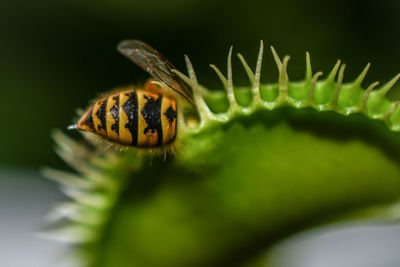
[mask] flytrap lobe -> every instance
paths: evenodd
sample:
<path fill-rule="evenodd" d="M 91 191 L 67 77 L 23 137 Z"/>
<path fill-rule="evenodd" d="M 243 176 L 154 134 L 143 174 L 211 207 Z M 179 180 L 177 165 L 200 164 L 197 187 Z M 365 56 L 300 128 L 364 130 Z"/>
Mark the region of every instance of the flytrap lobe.
<path fill-rule="evenodd" d="M 374 82 L 365 89 L 361 85 L 370 67 L 370 62 L 353 82 L 343 83 L 344 73 L 346 65 L 338 60 L 326 78 L 321 80 L 323 73 L 319 71 L 313 74 L 311 65 L 310 54 L 306 52 L 306 72 L 305 79 L 301 81 L 290 81 L 287 68 L 291 56 L 285 55 L 281 61 L 275 49 L 271 46 L 272 55 L 279 72 L 278 82 L 274 84 L 260 84 L 260 78 L 264 47 L 261 41 L 255 72 L 253 72 L 242 55 L 237 55 L 250 81 L 251 102 L 250 106 L 241 106 L 235 97 L 242 88 L 235 87 L 233 83 L 232 70 L 232 47 L 229 51 L 227 62 L 227 78 L 214 64 L 210 65 L 217 75 L 223 85 L 229 105 L 228 111 L 221 113 L 213 113 L 204 99 L 204 95 L 218 94 L 221 92 L 210 91 L 198 83 L 195 72 L 189 58 L 185 56 L 189 77 L 176 70 L 173 71 L 193 89 L 195 102 L 199 112 L 200 122 L 195 131 L 199 131 L 208 125 L 213 125 L 217 122 L 225 123 L 238 115 L 250 115 L 256 111 L 264 109 L 272 110 L 282 106 L 290 106 L 296 108 L 310 107 L 320 111 L 331 111 L 346 115 L 358 113 L 366 116 L 371 119 L 383 120 L 392 131 L 400 131 L 400 120 L 399 101 L 393 102 L 386 97 L 387 92 L 393 87 L 400 77 L 400 73 L 382 87 L 378 88 L 379 82 Z"/>
<path fill-rule="evenodd" d="M 362 83 L 370 67 L 369 63 L 353 82 L 343 83 L 345 65 L 338 61 L 324 80 L 321 72 L 312 73 L 310 54 L 306 53 L 305 80 L 291 82 L 287 69 L 290 57 L 285 55 L 282 60 L 271 46 L 272 56 L 279 71 L 278 82 L 271 84 L 261 84 L 261 72 L 264 50 L 263 42 L 261 42 L 254 72 L 241 54 L 237 55 L 250 82 L 246 89 L 237 87 L 233 84 L 232 65 L 233 48 L 230 48 L 227 60 L 227 72 L 226 77 L 216 65 L 210 65 L 222 83 L 224 91 L 211 91 L 200 84 L 189 58 L 185 56 L 188 75 L 182 73 L 173 67 L 157 61 L 151 70 L 156 72 L 155 76 L 166 74 L 156 68 L 166 68 L 167 75 L 161 80 L 153 75 L 154 82 L 150 81 L 143 90 L 134 89 L 120 92 L 100 100 L 82 116 L 81 126 L 86 125 L 90 131 L 99 133 L 115 142 L 136 146 L 141 143 L 141 153 L 153 153 L 150 148 L 177 142 L 182 139 L 188 139 L 199 133 L 205 133 L 213 127 L 221 127 L 238 117 L 250 119 L 257 111 L 264 110 L 270 111 L 286 105 L 295 109 L 312 108 L 320 112 L 332 111 L 345 116 L 352 114 L 362 114 L 370 119 L 383 121 L 391 131 L 400 132 L 400 117 L 399 102 L 391 101 L 385 96 L 398 80 L 400 75 L 395 76 L 391 81 L 378 88 L 378 82 L 373 83 L 364 90 Z M 91 250 L 95 250 L 103 236 L 105 229 L 127 181 L 127 173 L 137 174 L 148 158 L 139 156 L 134 147 L 133 153 L 120 153 L 110 150 L 102 150 L 88 133 L 82 133 L 88 144 L 76 141 L 57 130 L 53 135 L 56 145 L 56 153 L 76 171 L 68 172 L 47 168 L 41 173 L 59 184 L 62 191 L 68 198 L 65 202 L 57 205 L 48 218 L 53 226 L 44 235 L 69 242 L 86 253 L 84 266 L 90 266 L 95 260 Z M 214 112 L 213 105 L 219 105 L 206 101 L 209 96 L 216 96 L 227 101 L 229 107 L 223 112 Z M 196 123 L 186 119 L 181 105 L 186 102 L 198 113 Z M 237 96 L 244 91 L 251 97 L 249 103 L 243 106 Z M 126 56 L 131 56 L 135 48 L 124 47 Z M 176 153 L 176 157 L 184 156 L 189 150 L 184 149 Z M 180 96 L 168 89 L 175 85 Z M 142 117 L 135 118 L 131 113 Z M 71 128 L 78 128 L 78 123 Z"/>

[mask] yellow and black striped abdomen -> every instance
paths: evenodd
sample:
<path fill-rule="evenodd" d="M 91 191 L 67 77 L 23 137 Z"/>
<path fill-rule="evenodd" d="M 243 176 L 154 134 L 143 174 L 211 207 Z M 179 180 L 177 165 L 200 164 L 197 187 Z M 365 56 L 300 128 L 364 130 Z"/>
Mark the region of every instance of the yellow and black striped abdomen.
<path fill-rule="evenodd" d="M 157 147 L 171 143 L 176 138 L 177 120 L 177 108 L 175 100 L 157 93 L 137 89 L 120 92 L 99 100 L 84 114 L 77 124 L 77 128 L 81 130 L 93 132 L 111 141 L 125 145 L 141 147 Z"/>

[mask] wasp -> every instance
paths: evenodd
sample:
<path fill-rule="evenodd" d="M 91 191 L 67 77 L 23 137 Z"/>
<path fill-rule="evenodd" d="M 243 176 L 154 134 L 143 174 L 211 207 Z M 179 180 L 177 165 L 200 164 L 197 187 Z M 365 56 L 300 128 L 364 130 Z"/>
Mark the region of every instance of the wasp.
<path fill-rule="evenodd" d="M 193 95 L 186 85 L 172 70 L 177 69 L 158 51 L 142 41 L 136 40 L 124 40 L 118 44 L 117 49 L 120 53 L 138 65 L 152 76 L 144 86 L 131 88 L 110 94 L 98 100 L 91 106 L 90 106 L 77 123 L 68 127 L 70 129 L 77 129 L 94 133 L 114 143 L 126 146 L 131 146 L 145 148 L 153 148 L 165 146 L 172 143 L 176 138 L 178 126 L 178 117 L 180 113 L 178 110 L 178 100 L 183 99 L 194 106 Z"/>

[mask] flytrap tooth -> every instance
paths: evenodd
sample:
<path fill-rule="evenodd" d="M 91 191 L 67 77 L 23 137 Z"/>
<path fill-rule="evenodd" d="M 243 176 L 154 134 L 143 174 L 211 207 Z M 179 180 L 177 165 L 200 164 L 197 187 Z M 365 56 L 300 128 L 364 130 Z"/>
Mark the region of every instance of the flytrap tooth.
<path fill-rule="evenodd" d="M 78 132 L 88 143 L 90 145 L 95 148 L 96 148 L 96 152 L 97 151 L 102 147 L 102 143 L 99 143 L 99 140 L 97 136 L 91 132 L 83 131 L 78 131 Z"/>
<path fill-rule="evenodd" d="M 257 59 L 255 75 L 252 88 L 253 92 L 253 95 L 258 98 L 260 98 L 260 93 L 259 89 L 261 72 L 263 56 L 264 46 L 262 39 L 260 42 L 260 47 Z"/>
<path fill-rule="evenodd" d="M 253 95 L 257 101 L 258 99 L 259 101 L 260 97 L 259 88 L 261 71 L 263 55 L 264 45 L 262 39 L 260 42 L 260 46 L 258 55 L 257 60 L 255 73 L 253 73 L 253 72 L 245 60 L 243 56 L 239 53 L 237 55 L 245 70 L 248 76 L 251 83 Z"/>
<path fill-rule="evenodd" d="M 231 107 L 237 104 L 236 103 L 236 102 L 234 94 L 233 85 L 232 65 L 232 56 L 233 46 L 231 46 L 228 54 L 227 63 L 227 79 L 228 77 L 227 86 L 227 93 L 229 102 Z"/>
<path fill-rule="evenodd" d="M 214 70 L 222 83 L 225 89 L 227 89 L 228 85 L 228 81 L 219 69 L 213 64 L 208 65 Z"/>
<path fill-rule="evenodd" d="M 270 46 L 271 51 L 273 55 L 274 60 L 277 66 L 279 72 L 282 68 L 282 63 L 274 47 L 272 46 Z"/>
<path fill-rule="evenodd" d="M 157 81 L 151 81 L 151 84 L 154 84 L 159 86 L 160 87 L 168 90 L 169 87 L 163 82 Z"/>
<path fill-rule="evenodd" d="M 67 162 L 73 161 L 80 165 L 84 165 L 84 162 L 87 162 L 87 158 L 89 158 L 90 153 L 88 149 L 83 145 L 79 144 L 59 130 L 53 132 L 53 138 L 57 145 L 55 149 L 59 156 Z"/>
<path fill-rule="evenodd" d="M 279 88 L 280 94 L 287 94 L 288 80 L 289 80 L 287 72 L 287 66 L 290 59 L 290 56 L 286 55 L 283 60 L 280 71 L 279 72 Z"/>
<path fill-rule="evenodd" d="M 107 208 L 108 204 L 107 197 L 103 194 L 98 193 L 94 193 L 89 191 L 80 190 L 75 188 L 67 187 L 62 187 L 61 189 L 64 194 L 68 197 L 75 201 L 75 202 L 80 204 L 98 209 L 102 209 Z"/>
<path fill-rule="evenodd" d="M 46 216 L 49 222 L 56 222 L 61 220 L 66 219 L 73 222 L 78 223 L 93 225 L 97 225 L 102 222 L 102 217 L 101 219 L 100 213 L 95 210 L 86 207 L 72 202 L 66 202 L 58 205 Z"/>
<path fill-rule="evenodd" d="M 175 69 L 173 69 L 172 72 L 173 72 L 181 79 L 192 88 L 195 101 L 199 97 L 195 95 L 197 94 L 202 95 L 202 93 L 207 94 L 211 93 L 210 92 L 210 91 L 199 84 L 198 85 L 197 80 L 195 74 L 193 74 L 192 78 L 194 77 L 194 79 L 192 79 L 190 78 L 181 72 Z M 193 81 L 197 82 L 194 85 Z M 193 67 L 189 67 L 192 69 L 193 71 Z M 187 67 L 188 69 L 190 68 L 188 67 Z"/>
<path fill-rule="evenodd" d="M 290 57 L 291 56 L 288 55 L 284 56 L 284 57 L 281 69 L 280 68 L 280 73 L 287 75 L 285 76 L 289 75 L 287 73 L 287 69 L 288 63 L 290 59 Z"/>
<path fill-rule="evenodd" d="M 338 102 L 339 96 L 343 81 L 344 75 L 344 71 L 346 66 L 344 63 L 340 68 L 338 74 L 338 75 L 335 92 L 334 97 L 332 101 L 332 106 L 336 106 Z"/>
<path fill-rule="evenodd" d="M 341 64 L 341 60 L 338 60 L 329 74 L 326 80 L 328 82 L 333 82 L 335 79 L 337 73 Z"/>
<path fill-rule="evenodd" d="M 116 190 L 118 190 L 117 182 L 110 177 L 102 175 L 101 173 L 93 172 L 91 174 L 87 176 L 92 182 L 96 184 L 96 186 L 105 188 L 106 190 L 114 192 Z"/>
<path fill-rule="evenodd" d="M 312 78 L 312 69 L 310 56 L 309 52 L 306 52 L 306 71 L 305 78 L 306 82 L 311 82 Z"/>
<path fill-rule="evenodd" d="M 52 138 L 55 140 L 56 144 L 64 150 L 78 155 L 86 157 L 89 153 L 89 152 L 84 145 L 79 144 L 74 140 L 59 130 L 53 130 L 51 134 Z"/>
<path fill-rule="evenodd" d="M 344 72 L 346 67 L 346 64 L 343 64 L 340 68 L 339 70 L 337 82 L 340 88 L 341 84 L 342 86 L 344 76 Z"/>
<path fill-rule="evenodd" d="M 193 86 L 197 86 L 198 83 L 196 75 L 192 64 L 188 56 L 186 54 L 185 57 L 184 55 L 185 59 L 185 60 L 188 71 L 189 77 Z"/>
<path fill-rule="evenodd" d="M 175 69 L 173 69 L 172 72 L 173 72 L 181 79 L 187 84 L 191 87 L 193 88 L 195 86 L 192 84 L 192 80 L 187 76 L 179 71 Z"/>
<path fill-rule="evenodd" d="M 368 99 L 374 88 L 379 85 L 379 84 L 378 80 L 370 85 L 369 86 L 365 91 L 363 95 L 362 100 L 360 104 L 359 109 L 361 110 L 365 109 L 366 105 L 368 101 Z"/>
<path fill-rule="evenodd" d="M 116 154 L 113 154 L 111 151 L 110 153 L 105 156 L 107 157 L 93 157 L 89 159 L 89 162 L 95 166 L 95 167 L 102 168 L 106 168 L 115 162 L 116 162 L 117 158 Z"/>
<path fill-rule="evenodd" d="M 227 62 L 227 79 L 218 68 L 214 64 L 210 64 L 210 67 L 214 70 L 221 81 L 227 93 L 228 100 L 230 104 L 230 106 L 232 106 L 236 105 L 236 102 L 233 89 L 232 69 L 232 63 L 231 59 L 232 55 L 232 46 L 229 51 Z"/>
<path fill-rule="evenodd" d="M 400 77 L 400 73 L 398 74 L 382 87 L 376 92 L 383 95 L 386 95 L 388 91 L 392 88 L 399 79 Z"/>
<path fill-rule="evenodd" d="M 173 69 L 172 72 L 173 72 L 181 79 L 192 88 L 195 87 L 192 83 L 189 77 L 184 74 L 181 72 L 175 69 Z M 202 94 L 206 94 L 206 95 L 210 93 L 210 90 L 199 84 L 197 84 L 197 87 L 200 93 Z"/>
<path fill-rule="evenodd" d="M 114 190 L 116 185 L 115 186 L 115 181 L 114 181 L 109 178 L 104 176 L 100 173 L 98 171 L 94 166 L 85 161 L 73 156 L 73 155 L 66 153 L 64 153 L 64 151 L 59 149 L 55 149 L 55 152 L 65 161 L 72 167 L 79 172 L 85 175 L 86 178 L 92 182 L 98 187 L 104 187 L 110 190 Z"/>
<path fill-rule="evenodd" d="M 71 215 L 79 212 L 78 211 L 78 206 L 75 204 L 68 202 L 63 202 L 65 203 L 60 203 L 53 207 L 53 208 L 50 212 L 46 214 L 45 219 L 46 222 L 54 223 L 61 220 L 62 219 L 68 218 L 72 216 L 72 217 L 75 215 Z"/>
<path fill-rule="evenodd" d="M 78 224 L 74 224 L 70 225 L 57 228 L 47 230 L 40 232 L 36 232 L 35 235 L 48 239 L 66 243 L 79 244 L 88 243 L 92 242 L 96 239 L 97 235 L 96 231 L 98 231 L 92 227 Z"/>
<path fill-rule="evenodd" d="M 355 87 L 360 87 L 366 76 L 371 65 L 369 62 L 364 68 L 363 70 L 353 83 L 352 86 Z"/>
<path fill-rule="evenodd" d="M 399 132 L 400 130 L 400 111 L 399 107 L 400 105 L 400 101 L 396 101 L 391 113 L 389 117 L 391 126 L 390 126 L 392 130 Z"/>
<path fill-rule="evenodd" d="M 238 53 L 237 56 L 239 59 L 246 72 L 247 75 L 252 85 L 254 82 L 255 76 L 251 69 L 245 60 L 242 54 Z"/>
<path fill-rule="evenodd" d="M 55 150 L 56 154 L 71 166 L 76 170 L 81 173 L 88 174 L 94 172 L 95 169 L 86 161 L 69 152 L 59 148 L 55 148 Z"/>
<path fill-rule="evenodd" d="M 317 82 L 319 77 L 323 75 L 324 74 L 320 71 L 316 73 L 315 73 L 312 78 L 311 80 L 310 87 L 310 92 L 308 97 L 308 101 L 310 104 L 313 100 L 315 88 Z"/>
<path fill-rule="evenodd" d="M 44 168 L 41 170 L 41 174 L 45 177 L 61 184 L 68 187 L 84 189 L 91 189 L 95 186 L 88 180 L 86 180 L 79 176 L 74 174 L 50 168 Z"/>
<path fill-rule="evenodd" d="M 183 92 L 182 95 L 186 100 L 193 104 L 194 104 L 192 99 L 191 96 L 190 92 L 187 89 L 186 91 L 186 87 L 181 88 L 183 89 L 182 92 Z M 165 91 L 169 91 L 170 89 L 168 85 L 166 83 L 158 81 L 152 81 L 151 83 L 159 86 L 159 87 L 164 89 Z M 110 144 L 107 148 L 108 149 L 112 147 L 113 145 Z"/>
<path fill-rule="evenodd" d="M 389 120 L 391 116 L 392 116 L 394 112 L 396 112 L 399 106 L 400 102 L 400 101 L 396 101 L 393 106 L 384 116 L 384 120 Z"/>
<path fill-rule="evenodd" d="M 190 84 L 192 88 L 194 101 L 199 112 L 200 120 L 200 126 L 205 123 L 205 121 L 212 117 L 213 117 L 213 115 L 211 111 L 202 96 L 200 90 L 199 91 L 200 86 L 198 83 L 196 75 L 192 64 L 188 56 L 186 54 L 185 56 L 185 60 L 190 80 Z M 175 70 L 173 70 L 179 77 L 183 77 L 186 75 L 184 75 L 179 72 Z"/>

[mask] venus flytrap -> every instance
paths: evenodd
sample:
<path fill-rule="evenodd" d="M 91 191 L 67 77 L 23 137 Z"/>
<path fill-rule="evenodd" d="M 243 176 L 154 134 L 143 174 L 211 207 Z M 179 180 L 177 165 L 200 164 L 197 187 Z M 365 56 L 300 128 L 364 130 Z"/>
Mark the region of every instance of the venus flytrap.
<path fill-rule="evenodd" d="M 232 46 L 229 51 L 227 65 L 228 78 L 213 64 L 209 65 L 216 73 L 224 87 L 229 106 L 228 111 L 215 114 L 210 109 L 203 97 L 208 98 L 213 95 L 217 96 L 221 92 L 210 92 L 198 83 L 193 67 L 188 57 L 185 57 L 190 78 L 178 71 L 173 71 L 190 85 L 195 93 L 196 105 L 199 111 L 200 123 L 197 128 L 198 130 L 206 128 L 211 121 L 224 123 L 239 115 L 249 115 L 261 109 L 273 110 L 281 106 L 291 106 L 296 108 L 311 107 L 319 111 L 333 111 L 345 115 L 357 113 L 366 114 L 369 118 L 383 120 L 394 130 L 399 128 L 400 123 L 397 119 L 398 104 L 392 102 L 386 98 L 386 94 L 394 85 L 400 77 L 400 73 L 378 90 L 373 90 L 379 82 L 372 83 L 365 91 L 361 85 L 370 67 L 370 62 L 354 82 L 343 84 L 345 66 L 339 59 L 325 80 L 317 81 L 323 72 L 312 73 L 310 55 L 306 52 L 306 76 L 304 81 L 296 82 L 289 81 L 287 67 L 290 57 L 286 56 L 281 61 L 275 49 L 271 47 L 272 54 L 279 71 L 278 85 L 260 85 L 260 76 L 263 53 L 263 43 L 261 42 L 255 74 L 254 74 L 241 54 L 237 55 L 244 68 L 251 83 L 251 93 L 252 97 L 250 106 L 241 106 L 235 97 L 240 89 L 233 86 L 231 57 L 232 57 Z"/>
<path fill-rule="evenodd" d="M 388 219 L 400 217 L 397 201 L 400 197 L 400 135 L 400 119 L 399 102 L 392 102 L 385 97 L 398 79 L 399 75 L 378 89 L 375 82 L 364 90 L 361 85 L 371 64 L 368 64 L 354 82 L 343 83 L 345 66 L 338 61 L 325 79 L 321 80 L 322 72 L 312 73 L 310 55 L 306 53 L 306 72 L 304 81 L 291 81 L 287 69 L 290 57 L 286 56 L 281 60 L 274 48 L 270 47 L 279 72 L 277 84 L 262 84 L 260 80 L 263 54 L 262 41 L 254 73 L 242 55 L 237 55 L 251 83 L 247 88 L 236 88 L 233 82 L 231 60 L 233 49 L 229 50 L 226 76 L 214 65 L 210 65 L 221 81 L 224 91 L 210 91 L 199 83 L 189 58 L 185 56 L 189 75 L 175 71 L 192 89 L 198 113 L 198 124 L 185 120 L 180 121 L 178 137 L 180 143 L 177 153 L 166 160 L 138 155 L 135 149 L 122 152 L 104 150 L 95 144 L 95 148 L 76 142 L 58 131 L 53 136 L 57 144 L 57 153 L 76 170 L 78 174 L 46 169 L 43 174 L 59 183 L 63 192 L 69 197 L 67 203 L 56 207 L 50 219 L 69 223 L 53 229 L 52 235 L 74 243 L 84 266 L 228 266 L 244 264 L 285 236 L 324 221 L 332 221 L 346 214 L 360 214 Z"/>

